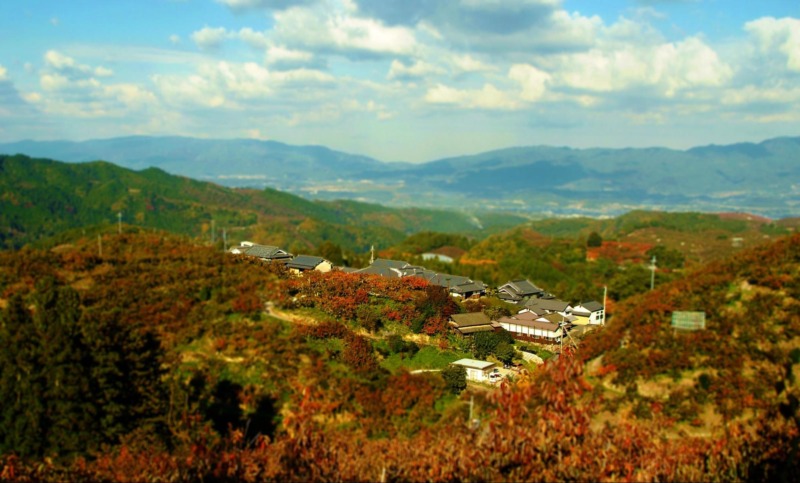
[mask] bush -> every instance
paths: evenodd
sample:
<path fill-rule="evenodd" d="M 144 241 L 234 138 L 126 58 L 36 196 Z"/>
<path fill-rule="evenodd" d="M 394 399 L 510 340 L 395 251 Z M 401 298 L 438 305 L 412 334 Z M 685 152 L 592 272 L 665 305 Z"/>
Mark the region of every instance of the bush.
<path fill-rule="evenodd" d="M 441 374 L 449 390 L 454 394 L 460 394 L 466 387 L 466 369 L 461 366 L 450 365 L 442 370 Z"/>

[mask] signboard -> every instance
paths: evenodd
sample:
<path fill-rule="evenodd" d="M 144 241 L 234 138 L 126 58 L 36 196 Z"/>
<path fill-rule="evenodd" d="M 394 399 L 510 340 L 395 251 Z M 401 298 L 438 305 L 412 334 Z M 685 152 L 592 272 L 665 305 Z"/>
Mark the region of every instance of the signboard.
<path fill-rule="evenodd" d="M 682 311 L 678 312 L 673 312 L 671 324 L 673 328 L 683 330 L 703 330 L 706 328 L 705 319 L 705 312 L 699 311 Z"/>

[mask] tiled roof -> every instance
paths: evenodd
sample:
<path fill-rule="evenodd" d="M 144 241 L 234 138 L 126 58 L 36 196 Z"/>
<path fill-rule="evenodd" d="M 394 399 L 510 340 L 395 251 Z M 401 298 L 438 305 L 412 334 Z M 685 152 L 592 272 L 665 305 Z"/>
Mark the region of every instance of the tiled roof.
<path fill-rule="evenodd" d="M 487 315 L 482 312 L 473 312 L 475 313 L 454 314 L 450 317 L 458 328 L 481 325 L 491 324 L 491 321 Z"/>
<path fill-rule="evenodd" d="M 536 320 L 522 319 L 511 317 L 503 317 L 497 321 L 502 324 L 511 324 L 543 330 L 551 332 L 557 332 L 559 328 L 558 324 L 551 323 L 540 319 Z"/>
<path fill-rule="evenodd" d="M 254 245 L 250 247 L 237 247 L 246 255 L 266 259 L 287 258 L 291 258 L 291 254 L 275 246 L 259 245 Z"/>
<path fill-rule="evenodd" d="M 531 298 L 525 305 L 526 307 L 530 307 L 536 312 L 536 308 L 543 309 L 547 311 L 551 311 L 560 312 L 565 310 L 569 307 L 569 303 L 558 299 L 543 299 Z"/>
<path fill-rule="evenodd" d="M 590 312 L 594 312 L 598 311 L 603 310 L 603 306 L 599 302 L 593 301 L 589 301 L 587 302 L 583 302 L 577 307 L 581 307 L 585 309 Z"/>
<path fill-rule="evenodd" d="M 318 256 L 302 255 L 298 255 L 285 265 L 289 268 L 304 269 L 312 270 L 322 263 L 326 261 L 324 258 Z"/>

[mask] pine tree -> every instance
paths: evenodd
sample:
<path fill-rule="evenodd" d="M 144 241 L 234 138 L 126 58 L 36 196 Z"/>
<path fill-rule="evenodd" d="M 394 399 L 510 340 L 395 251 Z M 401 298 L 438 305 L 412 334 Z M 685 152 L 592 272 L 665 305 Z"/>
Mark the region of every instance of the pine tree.
<path fill-rule="evenodd" d="M 14 452 L 22 456 L 42 454 L 44 447 L 44 421 L 45 409 L 42 405 L 44 388 L 41 376 L 42 372 L 38 357 L 39 347 L 39 338 L 36 332 L 32 317 L 21 295 L 13 295 L 3 313 L 0 325 L 0 352 L 0 407 L 2 411 L 0 418 L 0 453 Z"/>

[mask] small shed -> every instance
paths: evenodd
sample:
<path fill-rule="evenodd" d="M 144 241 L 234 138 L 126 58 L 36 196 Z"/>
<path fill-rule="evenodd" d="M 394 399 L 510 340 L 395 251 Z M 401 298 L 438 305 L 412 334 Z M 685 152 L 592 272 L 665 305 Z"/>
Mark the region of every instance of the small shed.
<path fill-rule="evenodd" d="M 452 365 L 464 367 L 466 371 L 466 378 L 468 381 L 483 382 L 490 382 L 490 375 L 496 364 L 492 362 L 469 359 L 464 358 L 450 364 Z"/>

